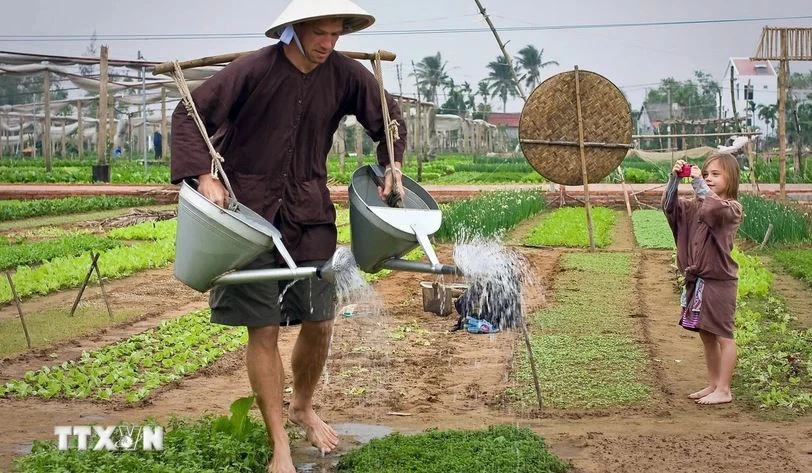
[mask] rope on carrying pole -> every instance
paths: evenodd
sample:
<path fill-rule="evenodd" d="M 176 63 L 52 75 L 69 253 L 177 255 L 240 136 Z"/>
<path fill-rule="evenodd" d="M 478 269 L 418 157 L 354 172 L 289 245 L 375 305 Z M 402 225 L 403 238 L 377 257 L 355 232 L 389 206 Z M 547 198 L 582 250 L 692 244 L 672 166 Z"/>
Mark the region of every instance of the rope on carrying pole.
<path fill-rule="evenodd" d="M 397 196 L 397 200 L 388 197 L 386 202 L 399 203 L 398 207 L 403 207 L 402 195 L 397 187 L 397 182 L 394 177 L 395 170 L 394 147 L 394 141 L 400 139 L 397 120 L 390 118 L 389 109 L 384 86 L 381 65 L 381 55 L 380 51 L 376 51 L 373 59 L 371 60 L 374 74 L 379 87 L 381 107 L 382 111 L 382 119 L 384 123 L 386 142 L 390 165 L 392 172 L 393 186 L 390 195 Z"/>
<path fill-rule="evenodd" d="M 224 159 L 216 150 L 211 142 L 207 131 L 197 110 L 186 81 L 178 61 L 173 61 L 174 70 L 170 74 L 178 89 L 183 103 L 188 115 L 191 116 L 198 128 L 206 144 L 212 159 L 210 173 L 213 179 L 219 180 L 221 175 L 230 197 L 228 205 L 232 205 L 235 201 L 236 197 L 222 166 Z"/>
<path fill-rule="evenodd" d="M 397 121 L 393 119 L 389 119 L 390 115 L 387 101 L 386 99 L 381 66 L 381 60 L 380 51 L 376 51 L 374 59 L 371 60 L 376 80 L 379 86 L 379 90 L 381 99 L 381 105 L 383 117 L 386 129 L 386 141 L 390 164 L 394 169 L 394 140 L 400 140 Z"/>

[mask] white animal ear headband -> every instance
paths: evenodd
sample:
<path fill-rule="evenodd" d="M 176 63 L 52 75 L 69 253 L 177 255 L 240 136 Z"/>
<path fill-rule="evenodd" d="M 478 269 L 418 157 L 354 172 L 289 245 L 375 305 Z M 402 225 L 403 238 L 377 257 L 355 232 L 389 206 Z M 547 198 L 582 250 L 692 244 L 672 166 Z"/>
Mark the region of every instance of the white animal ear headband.
<path fill-rule="evenodd" d="M 735 138 L 730 146 L 718 146 L 717 149 L 718 152 L 726 153 L 735 154 L 742 150 L 744 147 L 750 140 L 747 136 L 741 136 Z"/>

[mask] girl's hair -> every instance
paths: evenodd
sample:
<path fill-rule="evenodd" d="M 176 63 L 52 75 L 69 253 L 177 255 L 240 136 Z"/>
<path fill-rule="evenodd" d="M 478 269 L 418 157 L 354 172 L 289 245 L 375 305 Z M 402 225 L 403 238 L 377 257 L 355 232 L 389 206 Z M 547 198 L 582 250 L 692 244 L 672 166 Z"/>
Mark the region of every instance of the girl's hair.
<path fill-rule="evenodd" d="M 706 159 L 702 166 L 703 176 L 710 164 L 717 161 L 725 177 L 726 183 L 726 187 L 723 192 L 727 199 L 737 199 L 740 176 L 739 165 L 737 160 L 733 155 L 726 153 L 715 154 Z"/>

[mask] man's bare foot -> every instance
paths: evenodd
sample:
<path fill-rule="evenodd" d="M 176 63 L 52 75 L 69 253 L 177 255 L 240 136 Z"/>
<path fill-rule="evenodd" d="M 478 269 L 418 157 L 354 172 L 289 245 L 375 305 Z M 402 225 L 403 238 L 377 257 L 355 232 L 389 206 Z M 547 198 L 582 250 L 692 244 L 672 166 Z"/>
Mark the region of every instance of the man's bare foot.
<path fill-rule="evenodd" d="M 292 407 L 289 410 L 289 416 L 290 420 L 304 429 L 308 440 L 315 447 L 323 453 L 328 453 L 335 449 L 338 444 L 338 436 L 334 429 L 320 419 L 312 408 L 306 409 L 296 409 Z"/>
<path fill-rule="evenodd" d="M 690 399 L 699 399 L 704 397 L 714 392 L 715 391 L 715 387 L 713 387 L 709 386 L 701 390 L 688 395 L 689 400 Z"/>
<path fill-rule="evenodd" d="M 289 447 L 288 448 L 274 449 L 272 459 L 267 468 L 267 473 L 297 473 L 293 463 Z"/>
<path fill-rule="evenodd" d="M 697 400 L 696 399 L 696 403 L 704 405 L 711 405 L 728 403 L 732 401 L 732 396 L 730 391 L 725 392 L 717 390 L 715 391 Z"/>

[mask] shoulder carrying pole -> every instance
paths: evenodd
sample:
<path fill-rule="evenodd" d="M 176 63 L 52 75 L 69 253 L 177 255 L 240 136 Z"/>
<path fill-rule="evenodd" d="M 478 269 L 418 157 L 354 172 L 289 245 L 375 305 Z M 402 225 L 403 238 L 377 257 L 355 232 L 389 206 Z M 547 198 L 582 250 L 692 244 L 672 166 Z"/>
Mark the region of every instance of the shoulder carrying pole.
<path fill-rule="evenodd" d="M 255 51 L 245 51 L 243 52 L 231 53 L 214 56 L 210 56 L 176 63 L 182 69 L 217 65 L 231 62 L 242 56 Z M 387 61 L 394 61 L 396 58 L 396 54 L 388 51 L 380 50 L 374 53 L 347 51 L 335 51 L 353 59 L 366 60 L 372 60 L 377 58 Z M 168 73 L 174 70 L 174 61 L 159 64 L 155 66 L 152 73 L 156 75 Z"/>

